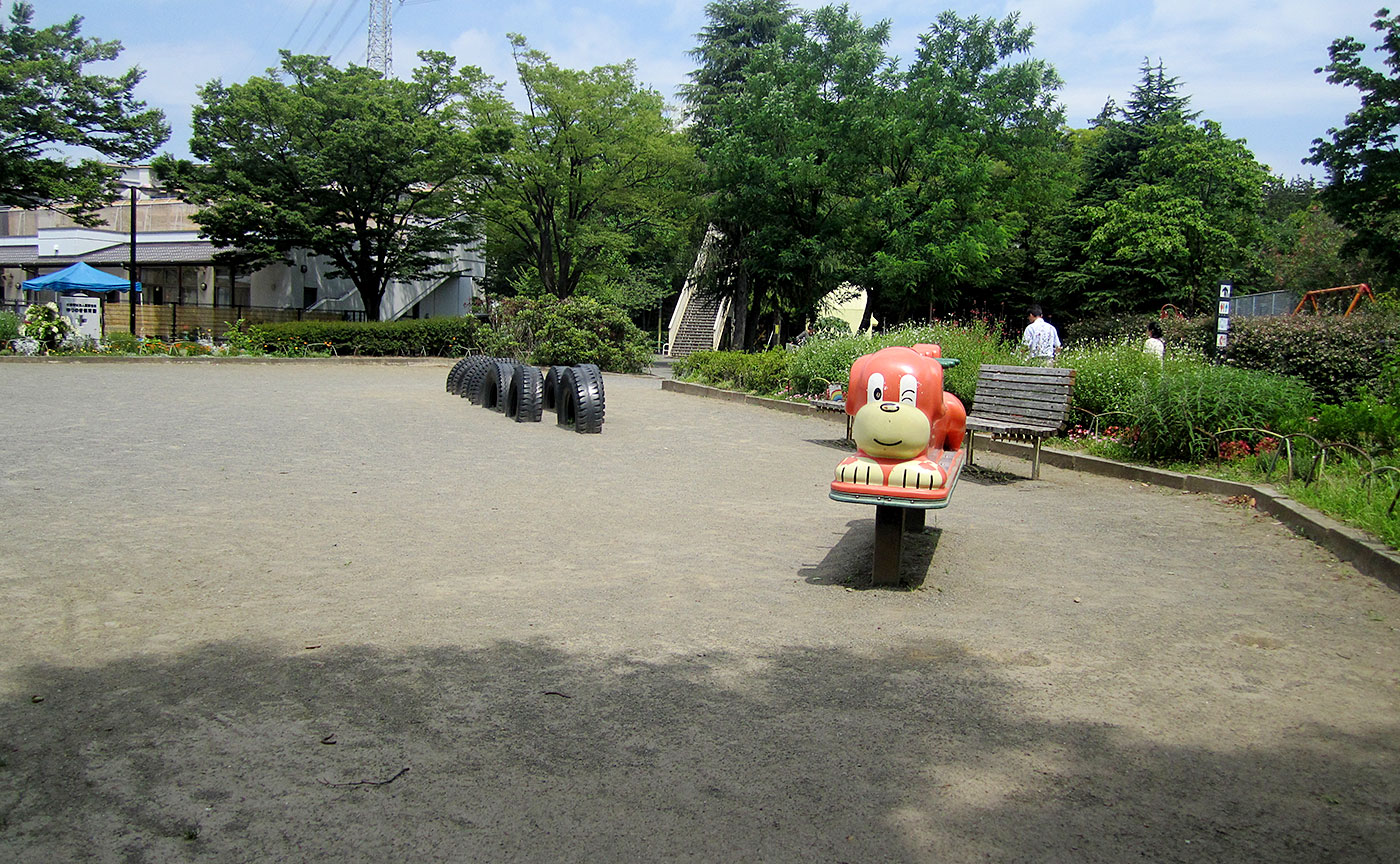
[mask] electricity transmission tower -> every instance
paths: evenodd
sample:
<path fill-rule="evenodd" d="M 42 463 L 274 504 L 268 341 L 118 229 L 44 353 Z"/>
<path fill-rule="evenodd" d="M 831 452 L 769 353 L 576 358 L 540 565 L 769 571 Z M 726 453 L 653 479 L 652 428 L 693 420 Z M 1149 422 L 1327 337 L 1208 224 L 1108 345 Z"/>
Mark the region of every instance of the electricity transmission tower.
<path fill-rule="evenodd" d="M 370 0 L 370 9 L 368 23 L 368 45 L 366 66 L 381 72 L 382 76 L 387 79 L 392 76 L 392 32 L 393 0 Z"/>

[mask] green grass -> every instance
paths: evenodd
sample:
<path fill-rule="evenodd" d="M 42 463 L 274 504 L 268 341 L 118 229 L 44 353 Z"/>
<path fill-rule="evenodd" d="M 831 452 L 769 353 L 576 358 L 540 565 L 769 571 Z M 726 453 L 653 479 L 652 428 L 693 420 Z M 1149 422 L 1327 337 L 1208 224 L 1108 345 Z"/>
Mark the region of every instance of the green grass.
<path fill-rule="evenodd" d="M 1178 350 L 1170 354 L 1164 367 L 1143 355 L 1137 338 L 1076 346 L 1066 351 L 1059 364 L 1076 369 L 1072 423 L 1095 429 L 1093 435 L 1081 430 L 1072 438 L 1047 440 L 1047 446 L 1082 450 L 1113 460 L 1255 484 L 1271 484 L 1302 503 L 1347 524 L 1366 530 L 1400 550 L 1400 518 L 1389 509 L 1400 488 L 1400 473 L 1388 471 L 1367 477 L 1372 465 L 1330 451 L 1318 478 L 1312 477 L 1317 436 L 1334 434 L 1309 415 L 1314 407 L 1306 389 L 1296 380 L 1267 373 L 1211 365 L 1200 355 Z M 676 363 L 676 376 L 728 388 L 781 396 L 823 393 L 829 384 L 845 385 L 852 360 L 892 344 L 939 343 L 945 356 L 963 361 L 945 373 L 945 388 L 975 408 L 974 391 L 977 371 L 983 363 L 1017 363 L 1015 348 L 981 322 L 966 326 L 943 324 L 901 328 L 879 336 L 836 335 L 813 338 L 796 351 L 746 355 L 734 352 L 706 352 Z M 1230 459 L 1216 459 L 1214 429 L 1274 430 L 1232 433 L 1241 440 L 1223 444 L 1243 454 L 1269 435 L 1307 432 L 1294 438 L 1296 479 L 1287 478 L 1286 462 L 1252 454 Z M 1348 413 L 1375 417 L 1375 406 L 1367 404 Z M 1389 457 L 1390 463 L 1400 466 L 1400 457 Z"/>
<path fill-rule="evenodd" d="M 1390 510 L 1400 490 L 1400 472 L 1385 470 L 1372 474 L 1370 465 L 1354 458 L 1329 456 L 1316 480 L 1286 479 L 1285 462 L 1255 456 L 1226 460 L 1158 463 L 1152 466 L 1181 473 L 1195 474 L 1254 485 L 1271 485 L 1303 504 L 1344 523 L 1370 532 L 1394 549 L 1400 550 L 1400 503 Z M 1081 451 L 1112 460 L 1138 464 L 1150 464 L 1134 457 L 1130 449 L 1119 441 L 1100 436 L 1046 439 L 1045 446 L 1057 449 Z M 1400 461 L 1392 457 L 1387 461 L 1377 461 L 1376 467 L 1388 464 L 1400 468 Z M 1304 473 L 1311 467 L 1311 459 L 1304 459 L 1300 467 Z"/>

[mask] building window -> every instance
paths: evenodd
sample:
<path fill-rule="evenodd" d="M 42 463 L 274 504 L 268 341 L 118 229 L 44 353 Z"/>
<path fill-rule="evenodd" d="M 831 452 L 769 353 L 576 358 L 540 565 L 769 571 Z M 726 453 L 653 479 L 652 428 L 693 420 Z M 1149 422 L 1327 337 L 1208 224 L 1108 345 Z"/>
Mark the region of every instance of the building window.
<path fill-rule="evenodd" d="M 214 266 L 214 295 L 213 302 L 215 307 L 228 307 L 233 305 L 233 268 L 226 266 Z"/>
<path fill-rule="evenodd" d="M 214 268 L 214 305 L 219 307 L 246 306 L 250 305 L 250 274 L 238 271 L 235 267 L 217 264 Z"/>
<path fill-rule="evenodd" d="M 185 305 L 197 305 L 199 301 L 201 275 L 200 268 L 191 266 L 179 267 L 179 279 L 180 283 L 179 302 Z"/>

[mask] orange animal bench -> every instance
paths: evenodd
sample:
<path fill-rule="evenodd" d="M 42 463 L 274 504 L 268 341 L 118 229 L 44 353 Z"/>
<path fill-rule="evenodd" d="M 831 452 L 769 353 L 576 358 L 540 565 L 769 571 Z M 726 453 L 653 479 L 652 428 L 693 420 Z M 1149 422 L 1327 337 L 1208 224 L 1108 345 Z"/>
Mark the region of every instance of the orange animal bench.
<path fill-rule="evenodd" d="M 904 528 L 922 529 L 926 510 L 946 507 L 960 475 L 963 463 L 962 447 L 967 417 L 962 401 L 943 390 L 943 366 L 957 362 L 943 360 L 938 345 L 892 346 L 856 359 L 851 368 L 845 406 L 858 453 L 843 460 L 836 469 L 828 496 L 842 502 L 876 505 L 876 532 L 873 576 L 876 584 L 897 584 Z"/>

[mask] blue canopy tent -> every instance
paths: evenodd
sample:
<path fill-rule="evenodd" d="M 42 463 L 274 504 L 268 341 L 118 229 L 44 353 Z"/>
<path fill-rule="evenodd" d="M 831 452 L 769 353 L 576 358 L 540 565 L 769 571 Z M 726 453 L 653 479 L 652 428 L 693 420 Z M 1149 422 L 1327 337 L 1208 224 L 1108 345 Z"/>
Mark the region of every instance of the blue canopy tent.
<path fill-rule="evenodd" d="M 76 291 L 93 292 L 104 292 L 129 290 L 131 286 L 128 280 L 105 273 L 81 261 L 59 271 L 24 281 L 21 286 L 26 290 L 48 290 L 60 292 Z M 142 290 L 141 282 L 137 282 L 134 289 L 138 292 Z"/>

